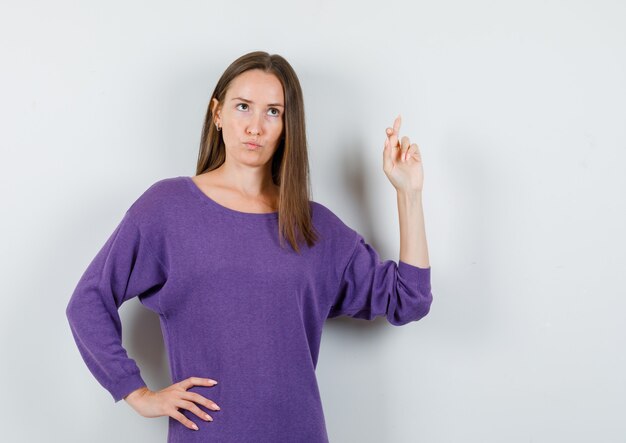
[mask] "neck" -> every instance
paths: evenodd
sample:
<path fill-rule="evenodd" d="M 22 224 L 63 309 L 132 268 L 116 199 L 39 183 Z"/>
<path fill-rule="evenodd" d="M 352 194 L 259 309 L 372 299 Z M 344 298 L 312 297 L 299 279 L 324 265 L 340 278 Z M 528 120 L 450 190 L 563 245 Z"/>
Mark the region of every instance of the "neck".
<path fill-rule="evenodd" d="M 229 188 L 237 190 L 244 196 L 254 198 L 273 194 L 276 189 L 271 177 L 271 163 L 257 167 L 253 167 L 242 165 L 236 165 L 226 161 L 216 170 L 220 177 L 220 182 Z"/>

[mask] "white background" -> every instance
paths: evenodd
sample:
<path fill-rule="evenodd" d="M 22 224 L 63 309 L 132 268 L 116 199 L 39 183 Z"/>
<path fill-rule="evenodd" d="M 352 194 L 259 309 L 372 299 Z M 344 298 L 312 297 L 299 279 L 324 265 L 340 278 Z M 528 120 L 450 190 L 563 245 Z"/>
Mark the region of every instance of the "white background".
<path fill-rule="evenodd" d="M 385 131 L 399 113 L 404 117 L 400 132 L 421 146 L 425 175 L 423 196 L 434 300 L 428 317 L 398 328 L 379 318 L 371 322 L 344 318 L 326 321 L 317 371 L 331 442 L 626 442 L 625 232 L 626 218 L 626 7 L 621 1 L 473 1 L 298 2 L 4 1 L 0 7 L 0 62 L 1 308 L 0 421 L 4 442 L 165 442 L 168 418 L 144 419 L 123 401 L 117 403 L 94 379 L 79 355 L 65 316 L 66 304 L 83 271 L 134 200 L 152 183 L 167 176 L 194 175 L 201 129 L 210 94 L 223 70 L 236 58 L 255 49 L 281 54 L 294 66 L 304 90 L 314 199 L 326 205 L 373 244 L 383 259 L 398 259 L 399 235 L 395 191 L 381 169 Z M 169 385 L 169 374 L 157 317 L 134 299 L 121 307 L 125 346 L 153 390 Z"/>

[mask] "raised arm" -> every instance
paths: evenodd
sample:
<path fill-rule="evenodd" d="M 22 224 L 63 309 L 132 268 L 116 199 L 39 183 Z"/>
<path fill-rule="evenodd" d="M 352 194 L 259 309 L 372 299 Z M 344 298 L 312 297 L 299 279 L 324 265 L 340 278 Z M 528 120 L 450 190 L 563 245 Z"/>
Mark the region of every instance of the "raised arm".
<path fill-rule="evenodd" d="M 393 128 L 386 128 L 387 136 L 385 142 L 383 154 L 383 169 L 392 184 L 396 189 L 399 216 L 400 234 L 400 260 L 410 264 L 424 268 L 430 268 L 422 204 L 423 170 L 421 155 L 416 143 L 411 144 L 407 136 L 402 137 L 401 143 L 398 139 L 401 119 L 399 115 L 394 122 Z"/>
<path fill-rule="evenodd" d="M 430 266 L 426 240 L 422 202 L 423 174 L 421 158 L 417 145 L 409 143 L 409 138 L 404 136 L 401 144 L 398 140 L 401 119 L 399 115 L 394 122 L 393 128 L 388 128 L 383 153 L 383 169 L 397 192 L 400 232 L 400 257 L 398 263 L 391 260 L 381 262 L 377 253 L 371 245 L 367 244 L 362 236 L 355 232 L 356 237 L 353 249 L 341 278 L 340 287 L 328 316 L 330 318 L 342 315 L 365 319 L 371 319 L 383 314 L 391 324 L 400 325 L 421 319 L 429 312 L 432 301 L 430 278 Z"/>

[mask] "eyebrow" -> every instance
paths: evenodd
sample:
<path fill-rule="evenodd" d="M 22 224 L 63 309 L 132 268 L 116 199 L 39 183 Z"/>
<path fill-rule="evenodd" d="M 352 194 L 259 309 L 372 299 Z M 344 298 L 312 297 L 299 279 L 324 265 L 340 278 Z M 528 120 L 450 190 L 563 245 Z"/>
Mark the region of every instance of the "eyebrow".
<path fill-rule="evenodd" d="M 231 101 L 234 100 L 240 100 L 249 103 L 254 103 L 253 101 L 240 97 L 234 97 L 236 98 L 232 98 Z M 282 104 L 278 103 L 272 103 L 267 105 L 268 106 L 275 106 L 284 107 Z"/>

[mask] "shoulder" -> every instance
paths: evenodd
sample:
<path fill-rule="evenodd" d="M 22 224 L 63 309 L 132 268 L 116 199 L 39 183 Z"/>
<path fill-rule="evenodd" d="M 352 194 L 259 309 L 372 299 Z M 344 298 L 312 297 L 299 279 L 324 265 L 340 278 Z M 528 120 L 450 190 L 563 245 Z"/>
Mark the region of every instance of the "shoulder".
<path fill-rule="evenodd" d="M 330 209 L 326 206 L 316 201 L 310 200 L 310 203 L 312 212 L 312 216 L 317 222 L 334 225 L 345 225 L 345 223 Z"/>
<path fill-rule="evenodd" d="M 328 207 L 318 202 L 311 200 L 309 200 L 312 210 L 312 217 L 317 218 L 317 221 L 323 224 L 331 226 L 339 229 L 343 229 L 352 230 L 339 216 Z"/>
<path fill-rule="evenodd" d="M 136 198 L 127 211 L 128 215 L 138 224 L 143 224 L 149 221 L 156 221 L 161 220 L 169 214 L 178 210 L 181 202 L 185 195 L 186 176 L 176 176 L 160 179 L 147 186 L 141 194 Z"/>
<path fill-rule="evenodd" d="M 336 248 L 340 249 L 351 248 L 357 240 L 358 233 L 347 224 L 337 215 L 330 209 L 326 206 L 316 201 L 310 200 L 312 212 L 312 221 L 315 227 L 325 240 L 327 240 Z"/>

